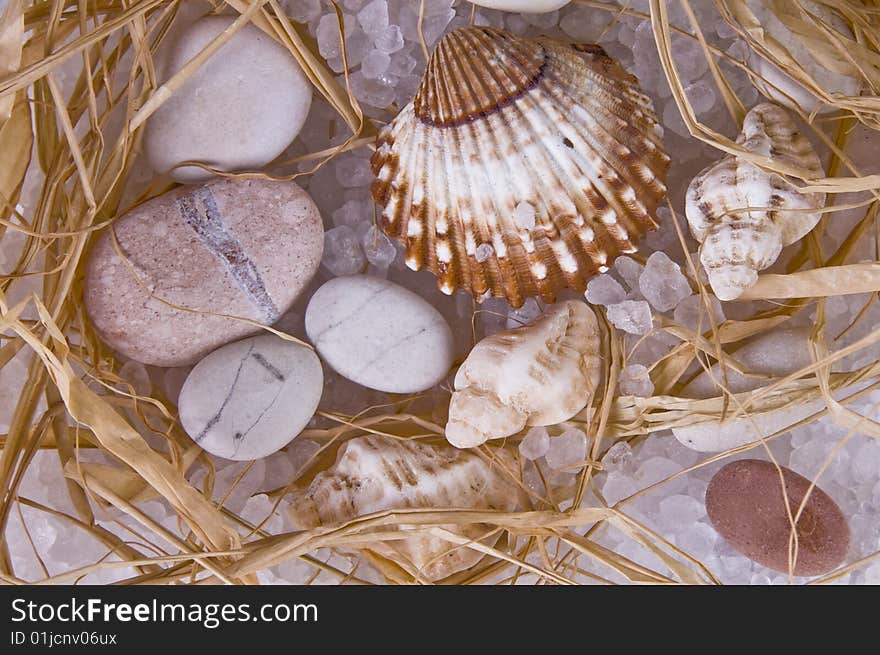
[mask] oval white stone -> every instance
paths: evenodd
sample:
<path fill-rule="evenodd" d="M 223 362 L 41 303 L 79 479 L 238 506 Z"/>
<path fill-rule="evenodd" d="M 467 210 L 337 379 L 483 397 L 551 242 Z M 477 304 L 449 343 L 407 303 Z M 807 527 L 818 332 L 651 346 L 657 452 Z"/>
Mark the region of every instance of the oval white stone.
<path fill-rule="evenodd" d="M 763 0 L 748 0 L 747 5 L 758 20 L 766 37 L 780 43 L 826 93 L 833 95 L 856 96 L 860 94 L 862 83 L 854 66 L 851 76 L 828 69 L 813 56 L 808 43 L 802 36 L 794 32 L 778 19 Z M 749 67 L 759 74 L 754 83 L 759 91 L 767 98 L 792 110 L 799 109 L 809 114 L 816 110 L 820 114 L 835 111 L 835 107 L 824 104 L 806 87 L 751 48 L 747 55 Z M 828 27 L 836 31 L 845 39 L 853 39 L 853 35 L 846 22 L 838 12 L 825 5 L 806 0 L 803 5 L 804 10 L 817 17 Z M 799 15 L 799 10 L 795 7 L 792 12 Z"/>
<path fill-rule="evenodd" d="M 186 379 L 179 397 L 179 411 L 181 423 L 192 439 L 210 453 L 230 460 L 251 460 L 265 457 L 281 449 L 296 437 L 311 419 L 320 401 L 323 388 L 323 371 L 317 355 L 307 347 L 284 340 L 272 334 L 265 334 L 232 343 L 217 349 L 199 362 Z"/>
<path fill-rule="evenodd" d="M 296 137 L 305 121 L 311 104 L 312 90 L 307 78 L 290 53 L 253 25 L 246 25 L 204 63 L 148 120 L 145 133 L 145 150 L 151 166 L 160 173 L 170 172 L 171 176 L 181 182 L 204 181 L 212 176 L 206 171 L 196 166 L 174 167 L 185 161 L 199 161 L 224 171 L 249 170 L 259 168 L 276 158 Z M 234 22 L 230 16 L 210 16 L 198 20 L 178 37 L 168 62 L 166 79 L 182 68 L 211 41 Z"/>
<path fill-rule="evenodd" d="M 444 379 L 453 361 L 453 337 L 450 329 L 440 313 L 422 298 L 401 286 L 380 278 L 359 275 L 334 278 L 318 289 L 310 300 L 305 316 L 305 327 L 309 338 L 325 361 L 341 375 L 363 386 L 391 393 L 413 393 L 430 388 Z"/>
<path fill-rule="evenodd" d="M 474 4 L 489 8 L 513 12 L 530 13 L 547 13 L 561 8 L 569 4 L 571 0 L 470 0 Z"/>

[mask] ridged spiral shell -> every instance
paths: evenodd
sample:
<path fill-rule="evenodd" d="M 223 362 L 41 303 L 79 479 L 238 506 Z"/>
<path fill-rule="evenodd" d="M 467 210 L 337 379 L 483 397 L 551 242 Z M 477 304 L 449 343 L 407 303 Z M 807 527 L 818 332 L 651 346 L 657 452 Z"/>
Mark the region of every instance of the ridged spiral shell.
<path fill-rule="evenodd" d="M 617 254 L 635 252 L 637 239 L 656 224 L 655 209 L 666 193 L 665 180 L 669 159 L 662 149 L 662 134 L 650 101 L 639 89 L 637 81 L 597 45 L 572 45 L 545 38 L 531 39 L 487 27 L 470 26 L 449 32 L 435 48 L 415 99 L 380 131 L 372 160 L 374 201 L 383 206 L 382 228 L 406 246 L 406 264 L 414 270 L 432 270 L 443 293 L 465 288 L 479 298 L 488 292 L 518 307 L 531 295 L 552 303 L 560 289 L 584 290 L 592 274 L 606 270 Z"/>
<path fill-rule="evenodd" d="M 824 206 L 825 195 L 821 193 L 802 193 L 778 174 L 766 172 L 743 158 L 728 156 L 701 172 L 691 183 L 686 193 L 686 214 L 693 236 L 702 243 L 701 260 L 715 295 L 722 300 L 734 300 L 757 281 L 758 272 L 775 262 L 783 247 L 796 242 L 813 229 L 822 215 L 818 210 Z M 738 142 L 747 150 L 805 169 L 812 178 L 822 178 L 824 174 L 820 160 L 808 139 L 800 133 L 787 111 L 771 103 L 762 103 L 747 113 Z"/>
<path fill-rule="evenodd" d="M 461 448 L 478 446 L 488 440 L 515 434 L 528 425 L 551 425 L 567 420 L 584 408 L 598 387 L 601 373 L 600 335 L 597 317 L 584 302 L 566 301 L 550 308 L 529 325 L 491 335 L 477 344 L 457 372 L 445 433 L 449 443 Z"/>
<path fill-rule="evenodd" d="M 292 523 L 298 528 L 305 529 L 345 522 L 358 517 L 386 510 L 413 508 L 490 510 L 515 511 L 521 498 L 514 479 L 502 470 L 501 462 L 508 471 L 517 471 L 518 466 L 513 455 L 501 450 L 494 451 L 498 461 L 491 463 L 474 454 L 447 446 L 439 446 L 373 435 L 350 439 L 340 447 L 335 463 L 328 469 L 315 476 L 308 488 L 293 493 L 290 498 Z M 482 553 L 467 547 L 459 547 L 439 537 L 421 535 L 384 541 L 364 541 L 362 547 L 392 561 L 417 578 L 435 582 L 473 566 L 483 557 Z M 441 527 L 469 539 L 486 541 L 486 535 L 492 529 L 482 524 L 449 524 Z"/>

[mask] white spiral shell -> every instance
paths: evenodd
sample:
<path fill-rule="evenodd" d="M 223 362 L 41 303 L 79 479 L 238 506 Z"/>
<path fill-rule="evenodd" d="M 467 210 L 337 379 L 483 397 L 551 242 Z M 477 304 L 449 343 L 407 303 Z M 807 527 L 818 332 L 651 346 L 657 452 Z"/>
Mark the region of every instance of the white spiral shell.
<path fill-rule="evenodd" d="M 693 236 L 702 243 L 701 260 L 715 295 L 722 300 L 734 300 L 757 281 L 758 272 L 775 262 L 784 246 L 794 243 L 813 229 L 821 217 L 820 209 L 824 206 L 824 193 L 802 193 L 780 175 L 766 172 L 743 158 L 728 156 L 701 172 L 691 183 L 686 194 L 686 214 Z M 820 160 L 808 139 L 799 133 L 792 119 L 784 109 L 771 103 L 764 103 L 755 107 L 746 115 L 742 132 L 737 141 L 746 149 L 803 168 L 815 179 L 824 175 Z"/>

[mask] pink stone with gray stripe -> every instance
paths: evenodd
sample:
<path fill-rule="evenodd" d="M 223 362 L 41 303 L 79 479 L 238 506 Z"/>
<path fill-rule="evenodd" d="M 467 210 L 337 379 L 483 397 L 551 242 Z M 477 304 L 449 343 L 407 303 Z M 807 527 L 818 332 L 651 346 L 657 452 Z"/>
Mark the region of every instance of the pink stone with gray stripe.
<path fill-rule="evenodd" d="M 180 188 L 153 199 L 126 213 L 98 238 L 86 268 L 85 299 L 87 312 L 100 337 L 112 348 L 132 359 L 158 366 L 189 365 L 221 345 L 258 332 L 260 328 L 240 319 L 271 325 L 293 304 L 320 265 L 323 243 L 323 227 L 319 211 L 307 193 L 294 183 L 254 179 L 222 178 L 201 186 Z"/>

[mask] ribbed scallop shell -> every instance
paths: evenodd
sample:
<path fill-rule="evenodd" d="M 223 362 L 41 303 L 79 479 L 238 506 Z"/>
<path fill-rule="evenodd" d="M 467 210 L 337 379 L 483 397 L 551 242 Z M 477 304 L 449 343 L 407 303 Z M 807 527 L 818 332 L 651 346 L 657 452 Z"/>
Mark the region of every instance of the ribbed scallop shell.
<path fill-rule="evenodd" d="M 826 196 L 821 193 L 802 193 L 778 174 L 766 172 L 744 159 L 730 155 L 703 171 L 690 183 L 686 196 L 686 214 L 693 236 L 702 243 L 701 260 L 715 294 L 721 300 L 734 300 L 757 281 L 758 273 L 775 262 L 784 247 L 797 241 L 813 229 L 820 219 Z M 802 135 L 786 110 L 771 103 L 762 103 L 748 112 L 738 142 L 746 149 L 805 169 L 813 179 L 825 176 L 820 159 L 807 138 Z"/>
<path fill-rule="evenodd" d="M 341 446 L 334 464 L 314 478 L 308 488 L 293 493 L 291 497 L 291 518 L 295 526 L 302 529 L 341 523 L 379 511 L 411 508 L 515 511 L 520 499 L 517 486 L 498 462 L 491 463 L 474 454 L 447 446 L 438 446 L 380 436 L 368 435 L 349 440 Z M 483 557 L 482 553 L 470 548 L 457 546 L 442 538 L 425 534 L 384 541 L 366 541 L 359 546 L 393 561 L 413 575 L 434 582 L 471 567 Z M 442 527 L 469 539 L 485 541 L 491 528 L 478 524 L 449 524 Z M 498 449 L 494 454 L 508 471 L 518 471 L 518 464 L 510 453 Z M 497 532 L 491 542 L 498 539 Z"/>
<path fill-rule="evenodd" d="M 551 303 L 562 288 L 584 289 L 590 276 L 606 269 L 617 254 L 633 252 L 642 233 L 656 224 L 654 212 L 667 191 L 664 182 L 669 160 L 661 147 L 661 133 L 649 99 L 640 92 L 637 81 L 596 45 L 571 45 L 544 38 L 528 39 L 501 30 L 472 26 L 449 32 L 435 49 L 416 97 L 380 132 L 373 160 L 373 199 L 383 206 L 382 228 L 405 244 L 409 268 L 432 270 L 445 294 L 464 287 L 479 298 L 488 291 L 518 307 L 528 296 L 539 296 Z"/>

